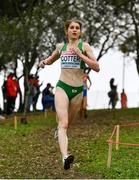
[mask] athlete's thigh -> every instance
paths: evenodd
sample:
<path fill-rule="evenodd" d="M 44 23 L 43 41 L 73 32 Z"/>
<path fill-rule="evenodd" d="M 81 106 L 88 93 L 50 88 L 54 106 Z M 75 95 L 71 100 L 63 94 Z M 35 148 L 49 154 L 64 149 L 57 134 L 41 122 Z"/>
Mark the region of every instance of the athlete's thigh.
<path fill-rule="evenodd" d="M 66 93 L 65 92 L 62 88 L 57 87 L 56 89 L 55 96 L 55 104 L 56 110 L 58 117 L 58 119 L 62 121 L 65 120 L 63 121 L 68 121 L 68 112 L 69 100 Z"/>
<path fill-rule="evenodd" d="M 75 119 L 75 118 L 77 114 L 80 109 L 82 102 L 82 93 L 81 93 L 77 95 L 70 101 L 69 110 L 69 122 L 70 122 Z"/>

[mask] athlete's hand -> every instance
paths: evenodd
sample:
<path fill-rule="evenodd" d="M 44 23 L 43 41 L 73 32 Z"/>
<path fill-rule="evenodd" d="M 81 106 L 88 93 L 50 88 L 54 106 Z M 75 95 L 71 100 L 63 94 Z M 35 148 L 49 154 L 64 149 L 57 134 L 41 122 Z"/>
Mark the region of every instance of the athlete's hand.
<path fill-rule="evenodd" d="M 45 61 L 43 59 L 39 64 L 40 69 L 41 68 L 44 68 L 45 66 Z"/>
<path fill-rule="evenodd" d="M 83 54 L 82 53 L 80 49 L 76 47 L 73 47 L 69 49 L 75 53 L 75 54 L 81 58 Z"/>

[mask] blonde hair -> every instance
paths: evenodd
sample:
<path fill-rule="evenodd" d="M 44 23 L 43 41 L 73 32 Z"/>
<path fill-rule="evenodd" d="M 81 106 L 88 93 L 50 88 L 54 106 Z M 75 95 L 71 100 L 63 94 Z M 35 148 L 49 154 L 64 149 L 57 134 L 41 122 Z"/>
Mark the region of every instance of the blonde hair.
<path fill-rule="evenodd" d="M 66 30 L 67 32 L 69 25 L 73 22 L 78 23 L 80 27 L 81 31 L 82 29 L 82 22 L 80 20 L 74 19 L 70 19 L 72 20 L 67 20 L 64 25 L 65 32 Z"/>
<path fill-rule="evenodd" d="M 67 31 L 71 23 L 74 22 L 79 24 L 81 32 L 81 36 L 82 34 L 82 27 L 83 25 L 81 21 L 76 19 L 70 19 L 72 20 L 67 20 L 64 25 L 64 29 L 67 36 Z M 79 39 L 81 37 L 80 35 Z"/>

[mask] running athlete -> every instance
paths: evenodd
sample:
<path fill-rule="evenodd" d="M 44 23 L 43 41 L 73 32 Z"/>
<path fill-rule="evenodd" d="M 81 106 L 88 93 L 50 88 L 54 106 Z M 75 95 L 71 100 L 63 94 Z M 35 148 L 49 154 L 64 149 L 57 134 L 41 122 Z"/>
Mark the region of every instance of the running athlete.
<path fill-rule="evenodd" d="M 88 74 L 86 72 L 83 77 L 83 96 L 81 108 L 81 118 L 83 114 L 84 118 L 87 118 L 87 92 L 89 88 L 90 90 L 90 88 L 92 84 L 92 83 Z M 89 81 L 89 86 L 88 84 Z"/>
<path fill-rule="evenodd" d="M 55 96 L 55 105 L 58 118 L 58 139 L 60 150 L 62 157 L 63 165 L 65 170 L 69 169 L 71 164 L 74 160 L 74 156 L 68 153 L 68 142 L 67 131 L 71 122 L 75 119 L 75 117 L 80 109 L 82 100 L 83 82 L 82 78 L 83 79 L 85 63 L 92 69 L 97 72 L 99 72 L 99 65 L 96 59 L 93 54 L 92 49 L 88 43 L 80 41 L 80 39 L 82 32 L 82 24 L 80 21 L 76 20 L 67 20 L 65 23 L 65 31 L 67 39 L 67 43 L 61 43 L 56 46 L 56 48 L 50 56 L 44 60 L 40 62 L 39 66 L 43 68 L 46 65 L 50 65 L 58 59 L 60 58 L 61 60 L 61 72 L 59 80 L 57 83 L 56 87 Z"/>

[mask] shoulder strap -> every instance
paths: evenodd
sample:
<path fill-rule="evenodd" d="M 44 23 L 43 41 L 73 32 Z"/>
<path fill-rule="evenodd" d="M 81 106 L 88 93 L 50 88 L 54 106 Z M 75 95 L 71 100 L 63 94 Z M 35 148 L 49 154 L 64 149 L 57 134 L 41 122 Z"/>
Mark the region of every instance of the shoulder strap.
<path fill-rule="evenodd" d="M 82 52 L 83 54 L 83 44 L 82 39 L 80 42 L 79 40 L 78 47 Z"/>
<path fill-rule="evenodd" d="M 64 43 L 63 47 L 61 48 L 60 52 L 65 51 L 66 51 L 67 47 L 67 43 Z"/>
<path fill-rule="evenodd" d="M 81 39 L 78 44 L 78 48 L 80 49 L 83 54 L 84 54 L 83 43 Z M 83 61 L 81 61 L 81 69 L 85 69 L 85 62 Z"/>

